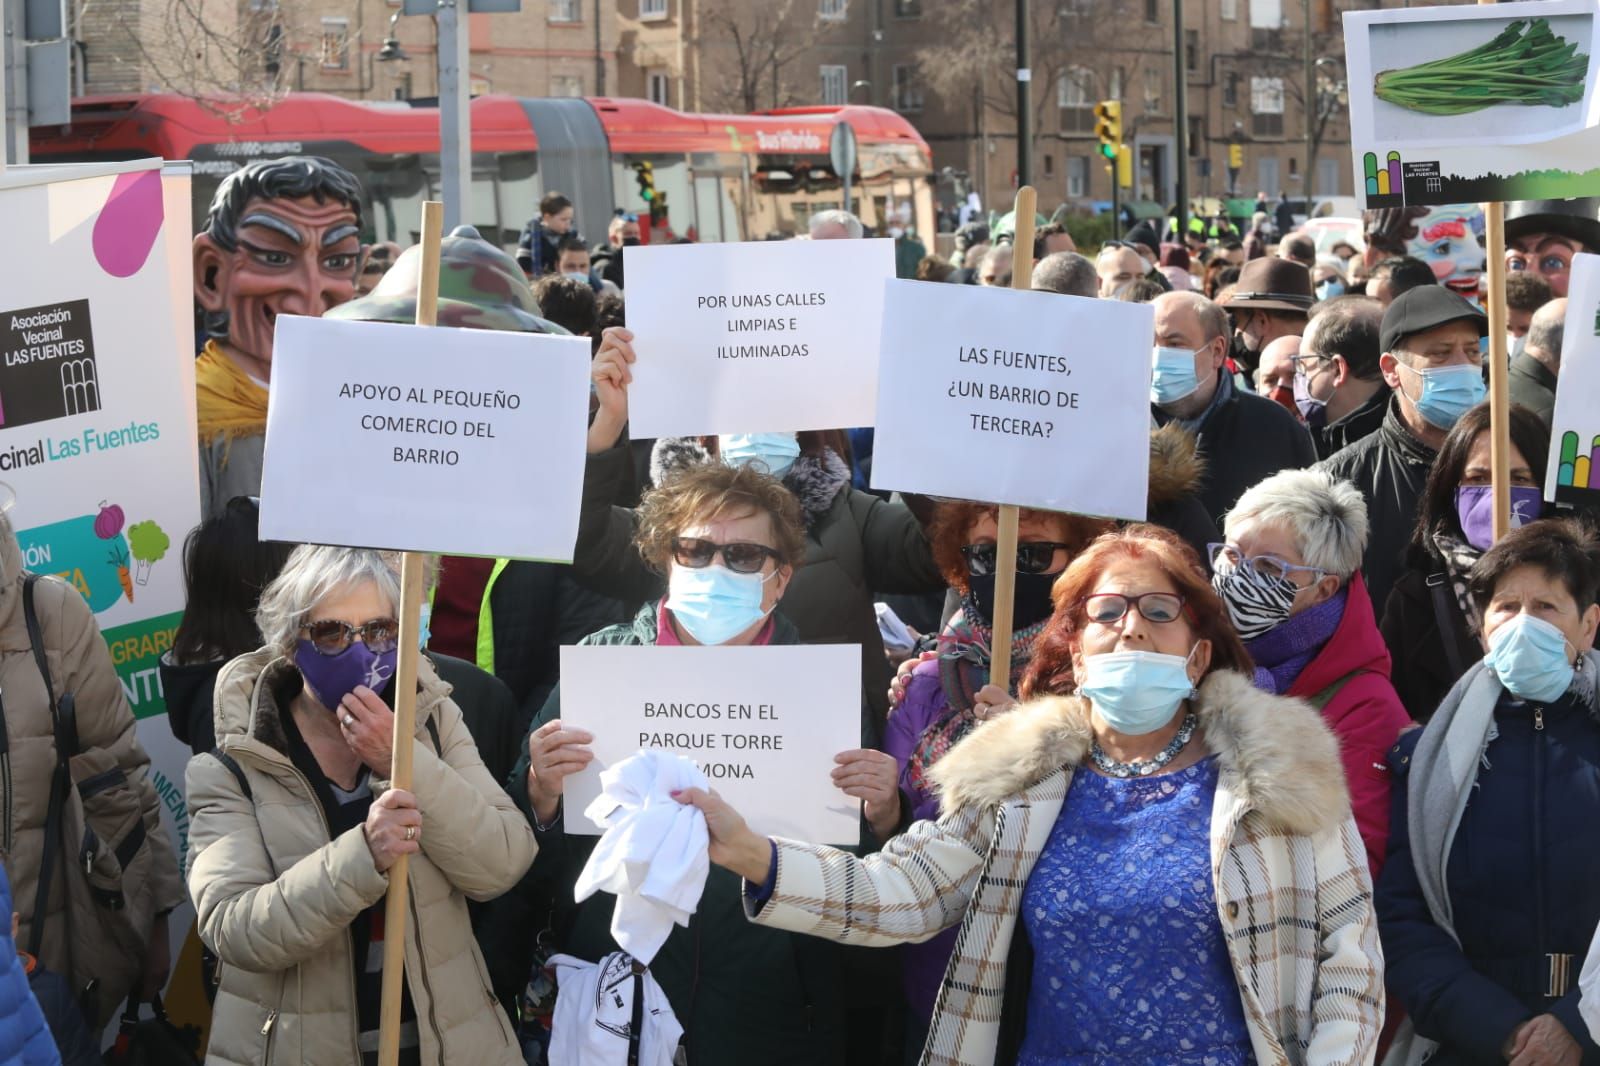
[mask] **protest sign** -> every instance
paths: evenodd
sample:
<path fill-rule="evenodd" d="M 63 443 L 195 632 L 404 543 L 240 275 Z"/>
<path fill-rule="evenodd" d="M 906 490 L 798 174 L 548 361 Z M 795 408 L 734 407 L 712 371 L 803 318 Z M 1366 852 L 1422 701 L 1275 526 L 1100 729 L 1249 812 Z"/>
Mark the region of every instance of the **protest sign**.
<path fill-rule="evenodd" d="M 1600 60 L 1595 0 L 1529 0 L 1491 5 L 1430 7 L 1351 12 L 1344 15 L 1352 146 L 1358 195 L 1367 209 L 1581 196 L 1600 192 L 1600 168 L 1593 163 L 1600 145 L 1600 96 L 1595 89 Z M 1519 57 L 1496 66 L 1496 58 L 1517 49 Z"/>
<path fill-rule="evenodd" d="M 635 438 L 731 433 L 782 432 L 861 426 L 872 422 L 877 384 L 877 331 L 882 309 L 883 281 L 895 276 L 893 240 L 873 239 L 680 245 L 627 248 L 628 321 L 638 355 L 630 397 L 630 425 Z"/>
<path fill-rule="evenodd" d="M 582 813 L 600 793 L 599 772 L 643 749 L 674 751 L 696 761 L 715 789 L 741 813 L 756 832 L 816 843 L 851 845 L 859 843 L 860 803 L 834 787 L 830 777 L 836 753 L 861 747 L 860 652 L 853 644 L 741 647 L 571 646 L 561 648 L 562 722 L 593 732 L 595 760 L 586 771 L 566 778 L 564 804 L 567 832 L 585 834 L 603 832 Z"/>
<path fill-rule="evenodd" d="M 1138 520 L 1145 518 L 1148 473 L 1153 311 L 1148 305 L 1030 292 L 893 281 L 886 283 L 872 484 L 876 488 Z"/>
<path fill-rule="evenodd" d="M 586 338 L 282 316 L 277 321 L 262 489 L 261 536 L 267 539 L 570 562 L 575 544 L 582 479 L 590 346 Z"/>
<path fill-rule="evenodd" d="M 1559 376 L 1551 428 L 1551 445 L 1545 487 L 1545 499 L 1585 508 L 1600 507 L 1600 418 L 1595 399 L 1600 396 L 1600 256 L 1582 253 L 1574 258 L 1570 277 Z"/>

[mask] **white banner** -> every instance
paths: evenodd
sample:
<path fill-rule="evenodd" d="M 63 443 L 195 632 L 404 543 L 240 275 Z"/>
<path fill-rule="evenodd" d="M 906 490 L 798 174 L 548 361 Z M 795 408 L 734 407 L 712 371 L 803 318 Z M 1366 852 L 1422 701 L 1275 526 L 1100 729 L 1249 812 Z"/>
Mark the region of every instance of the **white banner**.
<path fill-rule="evenodd" d="M 1551 428 L 1551 445 L 1545 490 L 1545 499 L 1587 508 L 1600 507 L 1600 417 L 1596 413 L 1596 400 L 1600 395 L 1600 255 L 1580 254 L 1574 258 L 1570 277 L 1558 383 Z"/>

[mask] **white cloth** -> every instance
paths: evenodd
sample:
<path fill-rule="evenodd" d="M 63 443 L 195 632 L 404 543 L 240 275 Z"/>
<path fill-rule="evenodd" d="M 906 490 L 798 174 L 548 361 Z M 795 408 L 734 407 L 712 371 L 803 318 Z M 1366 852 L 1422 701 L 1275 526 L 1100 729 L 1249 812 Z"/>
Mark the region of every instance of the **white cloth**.
<path fill-rule="evenodd" d="M 1600 1043 L 1600 935 L 1596 935 L 1580 977 L 1579 985 L 1581 992 L 1579 1011 L 1592 1039 Z"/>
<path fill-rule="evenodd" d="M 556 971 L 558 994 L 552 1025 L 549 1061 L 567 1066 L 622 1066 L 627 1063 L 636 990 L 642 989 L 644 1000 L 642 1013 L 639 1066 L 671 1066 L 683 1030 L 662 990 L 647 970 L 636 983 L 630 956 L 616 951 L 595 964 L 565 955 L 553 955 L 548 962 Z"/>
<path fill-rule="evenodd" d="M 674 923 L 686 926 L 698 905 L 709 870 L 709 836 L 704 816 L 697 808 L 679 803 L 669 793 L 693 787 L 709 790 L 709 781 L 695 763 L 682 756 L 662 751 L 641 751 L 600 773 L 602 792 L 587 808 L 584 814 L 606 829 L 575 883 L 575 900 L 580 903 L 599 890 L 613 893 L 617 898 L 610 930 L 618 946 L 648 966 L 665 941 Z"/>

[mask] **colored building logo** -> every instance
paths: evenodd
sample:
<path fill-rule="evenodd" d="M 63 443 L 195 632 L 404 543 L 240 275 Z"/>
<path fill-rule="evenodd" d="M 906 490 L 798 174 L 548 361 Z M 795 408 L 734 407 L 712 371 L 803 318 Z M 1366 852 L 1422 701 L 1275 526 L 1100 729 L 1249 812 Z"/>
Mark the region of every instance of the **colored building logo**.
<path fill-rule="evenodd" d="M 1593 436 L 1587 449 L 1582 449 L 1580 433 L 1573 431 L 1562 433 L 1556 487 L 1556 501 L 1561 502 L 1590 503 L 1600 492 L 1600 433 Z"/>

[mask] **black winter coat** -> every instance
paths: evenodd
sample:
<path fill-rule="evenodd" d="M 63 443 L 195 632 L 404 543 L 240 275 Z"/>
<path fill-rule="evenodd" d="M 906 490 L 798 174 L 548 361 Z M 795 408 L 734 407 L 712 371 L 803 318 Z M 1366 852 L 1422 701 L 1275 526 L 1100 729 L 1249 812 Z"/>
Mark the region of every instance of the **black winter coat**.
<path fill-rule="evenodd" d="M 1398 399 L 1392 397 L 1379 431 L 1361 439 L 1318 464 L 1317 468 L 1354 484 L 1363 494 L 1368 507 L 1369 535 L 1362 568 L 1377 616 L 1381 617 L 1393 584 L 1403 569 L 1405 553 L 1414 532 L 1425 481 L 1437 452 L 1411 434 L 1400 419 Z"/>
<path fill-rule="evenodd" d="M 1391 392 L 1387 387 L 1380 387 L 1367 401 L 1338 420 L 1311 431 L 1319 460 L 1326 460 L 1340 450 L 1376 432 L 1381 426 L 1388 408 Z"/>
<path fill-rule="evenodd" d="M 1391 681 L 1407 712 L 1419 723 L 1426 723 L 1464 671 L 1483 657 L 1483 650 L 1471 632 L 1443 565 L 1429 553 L 1414 546 L 1408 551 L 1408 566 L 1393 585 L 1379 627 L 1392 658 Z"/>
<path fill-rule="evenodd" d="M 171 732 L 176 739 L 189 745 L 194 755 L 211 751 L 216 745 L 213 718 L 215 680 L 226 660 L 187 665 L 175 665 L 164 655 L 159 664 L 159 673 Z"/>
<path fill-rule="evenodd" d="M 1526 704 L 1504 695 L 1494 713 L 1500 736 L 1489 743 L 1448 860 L 1446 876 L 1457 942 L 1432 920 L 1416 877 L 1407 816 L 1408 768 L 1421 730 L 1403 736 L 1390 759 L 1393 781 L 1390 851 L 1377 887 L 1376 903 L 1390 992 L 1397 997 L 1421 1035 L 1443 1043 L 1431 1066 L 1469 1066 L 1504 1063 L 1501 1049 L 1518 1024 L 1539 1014 L 1553 1013 L 1583 1049 L 1585 1066 L 1600 1064 L 1600 1052 L 1579 1015 L 1577 979 L 1600 917 L 1600 720 L 1570 692 L 1553 705 Z M 1553 955 L 1570 961 L 1570 987 L 1564 996 L 1549 997 Z"/>
<path fill-rule="evenodd" d="M 1247 489 L 1280 470 L 1309 467 L 1318 459 L 1310 436 L 1305 427 L 1280 405 L 1236 387 L 1204 420 L 1196 434 L 1199 452 L 1206 471 L 1198 496 L 1208 515 L 1220 529 L 1227 513 Z M 1159 426 L 1173 421 L 1173 417 L 1155 406 L 1151 409 Z"/>

